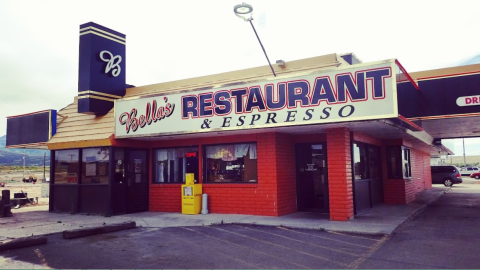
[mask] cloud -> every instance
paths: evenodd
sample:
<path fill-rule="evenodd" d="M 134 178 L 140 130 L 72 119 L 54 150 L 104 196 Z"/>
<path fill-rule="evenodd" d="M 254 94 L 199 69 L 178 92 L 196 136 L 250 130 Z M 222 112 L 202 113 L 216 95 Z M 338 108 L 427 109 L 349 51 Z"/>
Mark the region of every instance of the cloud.
<path fill-rule="evenodd" d="M 127 35 L 127 83 L 139 86 L 267 65 L 266 59 L 249 24 L 237 18 L 233 12 L 233 6 L 243 1 L 132 1 L 118 0 L 114 1 L 70 0 L 15 1 L 1 0 L 0 8 L 0 136 L 5 130 L 6 116 L 26 113 L 38 110 L 62 108 L 71 102 L 77 91 L 79 25 L 92 21 L 121 32 Z M 397 57 L 409 72 L 455 65 L 460 61 L 480 54 L 479 35 L 471 35 L 471 26 L 480 24 L 479 1 L 464 1 L 454 4 L 450 1 L 420 1 L 406 0 L 396 5 L 382 1 L 298 1 L 294 2 L 282 1 L 248 1 L 254 8 L 254 23 L 263 44 L 272 63 L 279 59 L 289 61 L 333 53 L 354 52 L 364 63 Z"/>

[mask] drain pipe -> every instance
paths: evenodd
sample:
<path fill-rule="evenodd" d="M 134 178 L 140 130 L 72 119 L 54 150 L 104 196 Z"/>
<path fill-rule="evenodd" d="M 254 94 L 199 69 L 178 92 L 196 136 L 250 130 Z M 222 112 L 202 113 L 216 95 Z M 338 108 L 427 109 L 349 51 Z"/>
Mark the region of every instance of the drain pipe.
<path fill-rule="evenodd" d="M 202 207 L 201 214 L 208 214 L 208 195 L 204 193 L 202 196 Z"/>

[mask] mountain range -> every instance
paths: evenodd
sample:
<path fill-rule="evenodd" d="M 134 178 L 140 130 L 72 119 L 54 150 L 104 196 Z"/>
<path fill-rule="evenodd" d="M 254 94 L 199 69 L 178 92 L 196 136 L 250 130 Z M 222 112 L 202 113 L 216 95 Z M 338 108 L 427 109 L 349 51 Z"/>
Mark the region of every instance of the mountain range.
<path fill-rule="evenodd" d="M 5 148 L 6 144 L 6 135 L 0 137 L 0 165 L 15 166 L 19 166 L 23 165 L 23 161 L 24 151 L 23 149 L 19 149 Z M 25 152 L 25 166 L 43 166 L 44 162 L 44 155 L 46 152 L 46 157 L 45 162 L 48 167 L 50 164 L 50 151 L 46 150 L 27 149 Z"/>

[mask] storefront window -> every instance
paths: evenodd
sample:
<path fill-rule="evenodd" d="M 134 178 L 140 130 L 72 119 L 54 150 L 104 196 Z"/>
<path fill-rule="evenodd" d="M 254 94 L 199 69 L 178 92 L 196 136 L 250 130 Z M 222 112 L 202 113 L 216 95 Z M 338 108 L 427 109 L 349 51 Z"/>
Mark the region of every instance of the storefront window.
<path fill-rule="evenodd" d="M 387 156 L 388 178 L 399 178 L 406 179 L 411 178 L 411 166 L 410 153 L 410 149 L 400 146 L 393 146 L 387 148 Z"/>
<path fill-rule="evenodd" d="M 381 167 L 380 154 L 380 149 L 379 147 L 363 143 L 359 143 L 355 142 L 353 145 L 354 163 L 354 167 L 355 179 L 369 179 L 380 178 L 381 176 L 380 165 Z"/>
<path fill-rule="evenodd" d="M 109 147 L 101 147 L 99 148 L 90 148 L 82 149 L 82 184 L 108 184 L 109 180 Z"/>
<path fill-rule="evenodd" d="M 206 182 L 215 183 L 221 182 L 233 183 L 257 183 L 257 149 L 255 143 L 249 143 L 247 144 L 237 144 L 219 145 L 205 146 L 206 163 Z"/>
<path fill-rule="evenodd" d="M 54 180 L 54 184 L 78 184 L 78 172 L 79 152 L 78 148 L 73 150 L 61 150 L 55 151 L 55 165 L 54 172 L 55 170 Z"/>
<path fill-rule="evenodd" d="M 194 173 L 194 179 L 198 182 L 199 161 L 198 158 L 198 147 L 184 147 L 178 148 L 157 149 L 154 153 L 155 175 L 152 183 L 185 183 L 185 173 Z"/>

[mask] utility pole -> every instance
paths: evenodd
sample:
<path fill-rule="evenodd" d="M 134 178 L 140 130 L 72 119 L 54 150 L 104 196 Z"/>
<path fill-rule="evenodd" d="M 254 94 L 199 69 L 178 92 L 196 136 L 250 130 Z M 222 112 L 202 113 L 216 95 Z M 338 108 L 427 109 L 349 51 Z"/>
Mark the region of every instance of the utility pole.
<path fill-rule="evenodd" d="M 23 179 L 25 179 L 25 159 L 26 151 L 24 147 L 23 160 Z"/>
<path fill-rule="evenodd" d="M 465 151 L 465 147 L 464 138 L 462 138 L 463 144 L 463 151 L 464 163 L 464 167 L 466 167 L 466 162 Z"/>
<path fill-rule="evenodd" d="M 43 173 L 43 180 L 46 180 L 45 174 L 46 164 L 46 151 L 44 154 L 44 158 Z"/>

